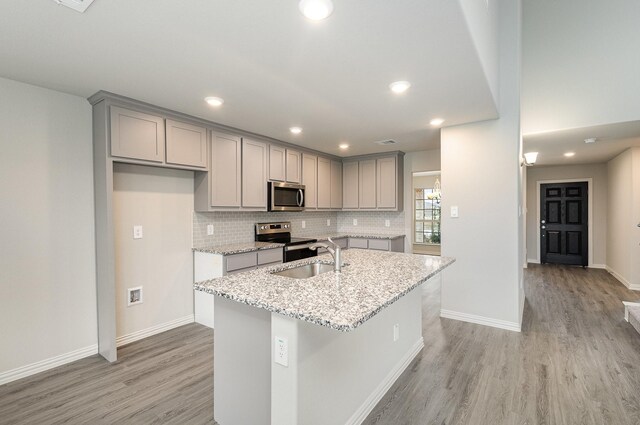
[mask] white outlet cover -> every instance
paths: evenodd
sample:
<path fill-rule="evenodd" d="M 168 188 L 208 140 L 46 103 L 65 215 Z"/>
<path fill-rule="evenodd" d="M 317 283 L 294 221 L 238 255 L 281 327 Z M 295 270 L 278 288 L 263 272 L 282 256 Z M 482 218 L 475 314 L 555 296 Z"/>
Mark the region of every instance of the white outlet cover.
<path fill-rule="evenodd" d="M 395 324 L 393 327 L 393 340 L 394 342 L 399 340 L 400 335 L 399 334 L 400 330 L 399 329 L 399 324 Z"/>
<path fill-rule="evenodd" d="M 327 226 L 331 226 L 331 219 L 327 219 Z"/>
<path fill-rule="evenodd" d="M 275 363 L 279 364 L 283 366 L 288 367 L 288 340 L 285 338 L 276 336 L 275 339 L 274 350 L 274 355 Z"/>
<path fill-rule="evenodd" d="M 306 228 L 306 221 L 304 220 L 301 221 L 301 226 L 303 229 Z"/>
<path fill-rule="evenodd" d="M 357 219 L 353 219 L 353 225 L 356 226 L 358 225 L 358 221 Z"/>
<path fill-rule="evenodd" d="M 207 226 L 207 235 L 211 236 L 212 235 L 214 234 L 214 226 L 210 224 L 208 225 Z"/>
<path fill-rule="evenodd" d="M 385 227 L 390 227 L 390 221 L 391 220 L 387 219 L 385 221 Z"/>
<path fill-rule="evenodd" d="M 128 288 L 127 291 L 127 306 L 131 306 L 143 303 L 143 291 L 142 285 L 138 287 Z"/>
<path fill-rule="evenodd" d="M 142 225 L 134 225 L 133 228 L 133 238 L 136 239 L 142 239 L 143 237 L 143 229 Z"/>
<path fill-rule="evenodd" d="M 450 214 L 452 218 L 457 218 L 459 217 L 459 213 L 458 206 L 451 206 L 451 214 Z"/>

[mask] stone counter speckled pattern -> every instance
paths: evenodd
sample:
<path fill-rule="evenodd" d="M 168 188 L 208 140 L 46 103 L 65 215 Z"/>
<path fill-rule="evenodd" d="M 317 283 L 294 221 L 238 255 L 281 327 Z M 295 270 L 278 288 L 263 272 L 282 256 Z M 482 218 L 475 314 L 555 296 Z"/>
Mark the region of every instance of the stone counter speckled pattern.
<path fill-rule="evenodd" d="M 454 262 L 451 258 L 355 249 L 343 251 L 343 262 L 349 265 L 343 266 L 342 273 L 327 272 L 307 279 L 296 279 L 270 274 L 275 272 L 314 262 L 331 263 L 332 259 L 329 254 L 224 277 L 196 283 L 195 289 L 259 308 L 341 331 L 353 330 L 394 302 Z"/>
<path fill-rule="evenodd" d="M 368 234 L 346 233 L 339 233 L 335 234 L 316 236 L 311 236 L 319 241 L 326 241 L 329 237 L 333 239 L 346 238 L 352 238 L 375 239 L 386 239 L 391 240 L 405 237 L 405 234 Z"/>
<path fill-rule="evenodd" d="M 229 255 L 254 251 L 278 248 L 282 248 L 285 244 L 278 243 L 256 242 L 249 242 L 245 243 L 215 246 L 199 248 L 193 248 L 193 251 L 215 254 L 225 255 Z"/>

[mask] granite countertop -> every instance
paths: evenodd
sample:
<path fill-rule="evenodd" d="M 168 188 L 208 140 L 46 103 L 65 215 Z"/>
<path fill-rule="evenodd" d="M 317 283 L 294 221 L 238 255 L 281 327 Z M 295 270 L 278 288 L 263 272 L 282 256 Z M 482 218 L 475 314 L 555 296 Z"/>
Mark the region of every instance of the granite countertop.
<path fill-rule="evenodd" d="M 340 233 L 324 235 L 316 236 L 317 235 L 310 236 L 320 241 L 326 241 L 330 236 L 332 239 L 345 238 L 349 237 L 354 238 L 379 239 L 387 239 L 391 240 L 404 237 L 406 236 L 403 234 L 383 234 L 385 233 L 378 234 L 356 233 L 351 232 L 347 233 Z"/>
<path fill-rule="evenodd" d="M 425 281 L 454 262 L 452 258 L 355 249 L 343 251 L 343 262 L 349 265 L 343 266 L 342 273 L 328 272 L 306 279 L 296 279 L 270 274 L 275 272 L 314 262 L 331 263 L 333 258 L 328 254 L 273 266 L 196 283 L 195 289 L 259 308 L 345 332 L 355 329 Z"/>
<path fill-rule="evenodd" d="M 211 246 L 200 248 L 193 248 L 193 251 L 214 254 L 229 255 L 268 249 L 281 248 L 285 245 L 281 243 L 253 242 L 245 242 L 247 243 L 227 244 L 228 245 Z"/>

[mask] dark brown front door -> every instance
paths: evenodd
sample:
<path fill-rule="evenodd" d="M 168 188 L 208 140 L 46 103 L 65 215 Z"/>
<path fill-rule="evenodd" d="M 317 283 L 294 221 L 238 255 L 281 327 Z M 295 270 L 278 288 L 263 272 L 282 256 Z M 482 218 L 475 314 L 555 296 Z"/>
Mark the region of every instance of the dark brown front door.
<path fill-rule="evenodd" d="M 540 192 L 541 218 L 540 227 L 541 263 L 549 263 L 588 266 L 588 187 L 587 182 L 572 183 L 542 184 Z"/>

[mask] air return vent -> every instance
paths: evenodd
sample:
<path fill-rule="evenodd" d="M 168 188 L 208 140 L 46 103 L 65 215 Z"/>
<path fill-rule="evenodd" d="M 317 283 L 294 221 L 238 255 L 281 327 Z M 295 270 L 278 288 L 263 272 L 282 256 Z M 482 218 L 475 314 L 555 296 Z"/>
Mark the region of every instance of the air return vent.
<path fill-rule="evenodd" d="M 373 142 L 380 145 L 390 145 L 397 144 L 397 142 L 393 140 L 389 139 L 390 140 L 385 140 Z"/>
<path fill-rule="evenodd" d="M 56 3 L 60 5 L 66 6 L 81 13 L 82 13 L 92 4 L 94 0 L 52 0 Z"/>

